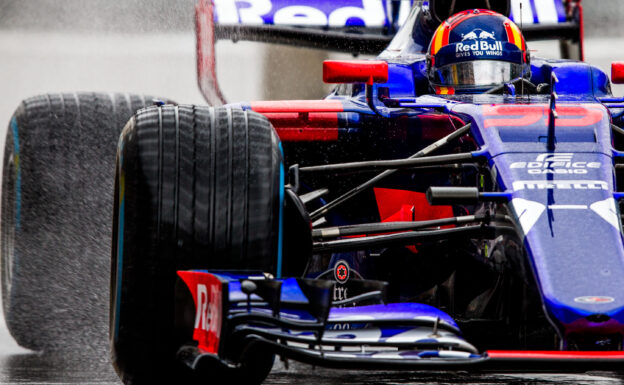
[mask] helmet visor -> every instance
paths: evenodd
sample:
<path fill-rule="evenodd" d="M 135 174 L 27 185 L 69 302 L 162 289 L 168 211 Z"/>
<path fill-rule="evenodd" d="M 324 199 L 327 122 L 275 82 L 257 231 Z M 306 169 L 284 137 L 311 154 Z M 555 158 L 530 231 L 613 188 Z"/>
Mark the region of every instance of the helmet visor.
<path fill-rule="evenodd" d="M 462 62 L 451 64 L 434 70 L 434 84 L 442 86 L 451 86 L 457 88 L 482 87 L 499 85 L 522 76 L 523 74 L 523 65 L 504 61 L 488 60 L 477 60 L 475 61 Z"/>

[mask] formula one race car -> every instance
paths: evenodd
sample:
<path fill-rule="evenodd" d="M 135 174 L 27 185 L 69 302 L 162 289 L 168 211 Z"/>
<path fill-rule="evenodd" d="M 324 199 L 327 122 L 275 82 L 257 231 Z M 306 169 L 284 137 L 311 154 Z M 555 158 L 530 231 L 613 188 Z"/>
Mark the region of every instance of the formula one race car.
<path fill-rule="evenodd" d="M 324 82 L 339 84 L 326 99 L 315 101 L 266 101 L 210 107 L 169 104 L 166 100 L 138 111 L 124 127 L 118 144 L 114 192 L 110 325 L 113 363 L 125 383 L 152 383 L 174 378 L 237 379 L 251 384 L 264 381 L 276 357 L 341 368 L 504 370 L 593 370 L 624 365 L 624 246 L 618 200 L 623 197 L 619 161 L 622 157 L 624 99 L 612 97 L 609 77 L 599 69 L 580 61 L 531 58 L 523 38 L 562 38 L 563 55 L 582 57 L 582 9 L 579 1 L 535 1 L 523 8 L 515 1 L 456 1 L 247 1 L 247 7 L 217 0 L 197 3 L 200 87 L 211 104 L 222 102 L 214 71 L 214 39 L 224 37 L 302 44 L 365 53 L 395 37 L 376 60 L 325 61 Z M 13 196 L 12 227 L 19 230 L 22 209 Z M 613 64 L 612 82 L 624 82 L 624 65 Z M 503 14 L 525 19 L 521 29 Z M 10 148 L 19 153 L 16 125 Z"/>

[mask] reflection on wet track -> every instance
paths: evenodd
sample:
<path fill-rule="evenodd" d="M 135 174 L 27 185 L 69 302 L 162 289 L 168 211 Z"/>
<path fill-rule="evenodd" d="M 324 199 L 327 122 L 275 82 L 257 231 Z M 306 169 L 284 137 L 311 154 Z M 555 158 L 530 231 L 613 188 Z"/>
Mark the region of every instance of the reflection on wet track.
<path fill-rule="evenodd" d="M 577 374 L 517 373 L 502 374 L 492 373 L 444 372 L 431 372 L 419 373 L 400 371 L 387 372 L 383 371 L 344 371 L 316 368 L 305 365 L 298 365 L 289 371 L 284 371 L 277 368 L 266 381 L 267 384 L 313 384 L 317 385 L 334 384 L 405 384 L 464 384 L 468 385 L 485 384 L 512 384 L 516 385 L 539 384 L 566 384 L 601 385 L 620 384 L 624 382 L 624 375 L 600 372 Z"/>
<path fill-rule="evenodd" d="M 512 384 L 516 385 L 533 384 L 607 385 L 624 383 L 624 375 L 607 372 L 602 372 L 571 374 L 525 373 L 495 374 L 485 374 L 461 372 L 450 373 L 440 372 L 431 372 L 419 373 L 400 371 L 345 371 L 321 368 L 300 364 L 290 364 L 288 369 L 279 361 L 264 384 L 312 384 L 316 385 L 335 384 L 347 385 L 354 384 L 479 384 Z M 106 357 L 71 357 L 64 354 L 48 354 L 27 353 L 4 356 L 0 356 L 0 384 L 120 384 Z"/>

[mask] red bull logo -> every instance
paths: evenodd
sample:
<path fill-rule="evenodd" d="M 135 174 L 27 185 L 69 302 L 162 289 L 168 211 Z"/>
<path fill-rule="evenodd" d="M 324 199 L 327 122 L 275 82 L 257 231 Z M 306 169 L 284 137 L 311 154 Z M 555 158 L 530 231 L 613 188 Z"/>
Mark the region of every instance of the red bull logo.
<path fill-rule="evenodd" d="M 494 32 L 488 32 L 483 30 L 477 29 L 473 30 L 473 31 L 462 36 L 462 41 L 471 40 L 483 39 L 483 40 L 487 39 L 496 40 L 496 38 Z"/>
<path fill-rule="evenodd" d="M 475 51 L 486 51 L 490 54 L 492 54 L 488 52 L 502 52 L 503 48 L 502 42 L 498 41 L 491 43 L 487 41 L 476 41 L 470 44 L 460 43 L 456 44 L 456 53 Z"/>
<path fill-rule="evenodd" d="M 574 299 L 575 302 L 580 303 L 593 303 L 595 304 L 610 303 L 615 301 L 615 299 L 611 297 L 605 296 L 585 296 L 581 297 L 578 297 Z"/>
<path fill-rule="evenodd" d="M 192 296 L 195 303 L 195 315 L 193 339 L 198 342 L 198 347 L 204 352 L 214 354 L 218 354 L 223 316 L 222 312 L 223 302 L 223 287 L 221 281 L 215 276 L 209 273 L 189 271 L 179 271 L 178 275 L 186 284 Z"/>

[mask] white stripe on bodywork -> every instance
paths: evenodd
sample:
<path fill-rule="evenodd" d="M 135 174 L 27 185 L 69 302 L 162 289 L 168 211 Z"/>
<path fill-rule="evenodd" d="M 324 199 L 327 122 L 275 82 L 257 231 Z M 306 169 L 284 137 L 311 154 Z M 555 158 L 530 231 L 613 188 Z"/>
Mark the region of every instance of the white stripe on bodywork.
<path fill-rule="evenodd" d="M 512 18 L 517 25 L 523 24 L 534 24 L 534 19 L 530 1 L 528 0 L 511 0 L 511 10 Z M 522 19 L 520 16 L 520 3 L 522 3 Z M 540 1 L 553 1 L 551 0 L 537 0 Z"/>
<path fill-rule="evenodd" d="M 385 342 L 392 344 L 393 343 L 415 343 L 427 341 L 427 342 L 434 341 L 441 344 L 454 344 L 456 350 L 468 351 L 473 353 L 477 353 L 476 348 L 464 340 L 454 334 L 447 331 L 438 330 L 437 335 L 433 335 L 433 329 L 420 327 L 408 330 L 395 335 L 386 339 Z"/>
<path fill-rule="evenodd" d="M 412 7 L 412 1 L 410 0 L 402 0 L 400 4 L 399 12 L 398 17 L 398 22 L 399 26 L 402 26 L 406 21 L 407 20 Z"/>
<path fill-rule="evenodd" d="M 554 204 L 547 207 L 550 209 L 563 209 L 582 210 L 586 209 L 589 207 L 586 205 L 562 205 L 564 204 L 558 205 Z"/>
<path fill-rule="evenodd" d="M 330 322 L 336 322 L 334 323 L 343 322 L 359 322 L 374 321 L 375 319 L 376 318 L 370 315 L 356 314 L 352 314 L 354 315 L 334 316 L 329 319 Z"/>
<path fill-rule="evenodd" d="M 520 224 L 523 229 L 525 236 L 535 224 L 538 220 L 542 213 L 546 210 L 546 206 L 540 203 L 520 198 L 514 198 L 511 202 L 514 209 L 519 219 Z"/>
<path fill-rule="evenodd" d="M 558 17 L 557 10 L 555 4 L 555 0 L 538 0 L 534 2 L 539 22 L 542 23 L 558 23 Z"/>

